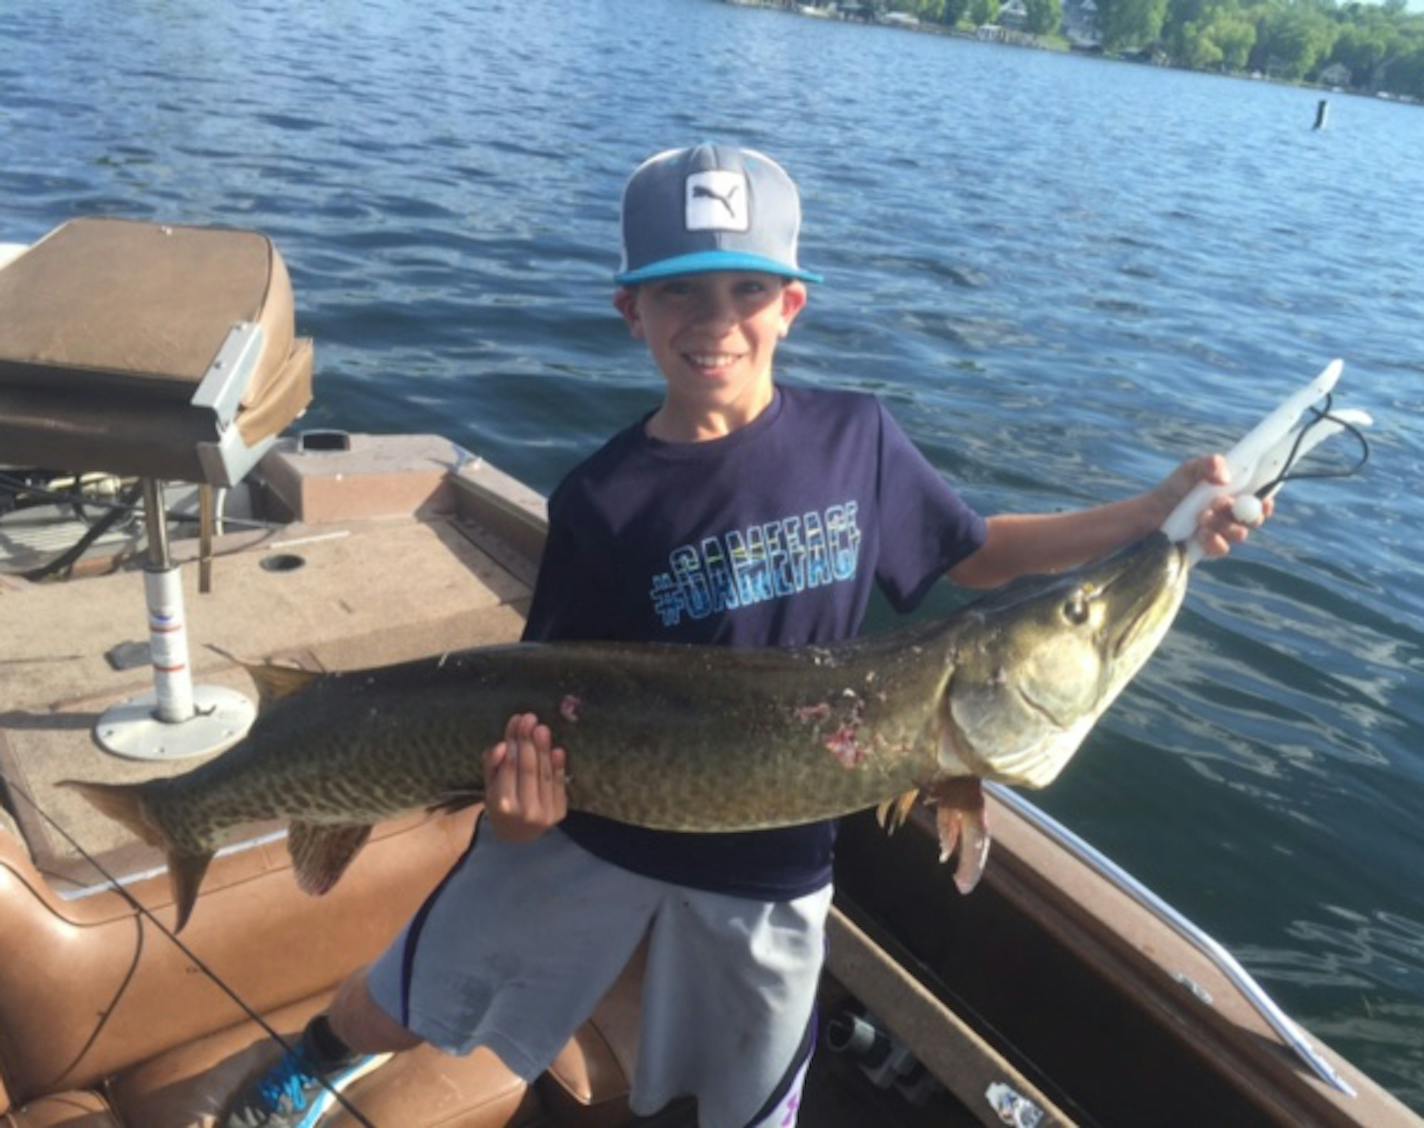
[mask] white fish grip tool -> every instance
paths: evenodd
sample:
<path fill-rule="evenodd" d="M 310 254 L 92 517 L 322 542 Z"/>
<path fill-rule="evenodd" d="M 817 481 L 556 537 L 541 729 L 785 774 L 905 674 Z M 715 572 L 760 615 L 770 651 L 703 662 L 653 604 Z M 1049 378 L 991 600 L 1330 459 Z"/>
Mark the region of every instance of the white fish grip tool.
<path fill-rule="evenodd" d="M 1365 444 L 1360 429 L 1372 425 L 1374 419 L 1366 412 L 1357 409 L 1321 410 L 1314 407 L 1321 399 L 1329 397 L 1343 370 L 1343 361 L 1335 358 L 1308 385 L 1284 400 L 1226 454 L 1230 475 L 1229 485 L 1221 486 L 1202 482 L 1193 488 L 1160 527 L 1176 543 L 1192 538 L 1201 514 L 1218 496 L 1267 498 L 1274 495 L 1289 477 L 1292 466 L 1323 441 L 1343 431 L 1350 431 Z M 1195 563 L 1204 551 L 1194 539 L 1188 547 L 1188 561 Z"/>

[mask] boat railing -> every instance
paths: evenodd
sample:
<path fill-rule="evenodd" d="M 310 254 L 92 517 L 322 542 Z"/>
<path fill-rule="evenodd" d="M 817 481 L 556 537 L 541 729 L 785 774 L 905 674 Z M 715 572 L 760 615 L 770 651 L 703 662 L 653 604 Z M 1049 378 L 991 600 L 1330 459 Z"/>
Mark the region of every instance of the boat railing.
<path fill-rule="evenodd" d="M 996 799 L 1085 864 L 1165 924 L 1207 958 L 1241 993 L 1250 1004 L 1319 1078 L 1334 1089 L 1351 1097 L 1357 1096 L 1356 1090 L 1342 1077 L 1309 1040 L 1304 1032 L 1282 1009 L 1223 945 L 1106 855 L 1025 798 L 1003 785 L 988 783 L 987 787 Z"/>

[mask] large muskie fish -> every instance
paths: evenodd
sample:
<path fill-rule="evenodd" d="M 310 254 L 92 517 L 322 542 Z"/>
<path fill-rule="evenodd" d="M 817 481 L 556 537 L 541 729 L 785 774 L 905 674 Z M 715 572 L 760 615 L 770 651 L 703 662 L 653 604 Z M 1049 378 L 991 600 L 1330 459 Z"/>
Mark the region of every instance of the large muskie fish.
<path fill-rule="evenodd" d="M 988 844 L 979 779 L 1040 787 L 1056 777 L 1095 722 L 1164 637 L 1185 592 L 1187 569 L 1180 548 L 1157 534 L 1109 558 L 1062 575 L 1021 579 L 972 603 L 947 619 L 838 645 L 763 650 L 605 642 L 504 645 L 362 671 L 316 674 L 270 666 L 250 667 L 265 702 L 259 718 L 240 744 L 185 775 L 130 786 L 68 781 L 100 809 L 167 854 L 180 928 L 186 922 L 213 851 L 239 825 L 275 817 L 290 820 L 289 846 L 302 888 L 322 893 L 334 884 L 377 822 L 403 811 L 475 800 L 482 793 L 482 750 L 499 738 L 511 713 L 535 712 L 568 752 L 570 806 L 626 822 L 670 831 L 740 831 L 805 823 L 881 804 L 882 820 L 904 818 L 917 790 L 937 805 L 944 857 L 963 831 L 956 880 L 966 890 L 978 878 Z"/>

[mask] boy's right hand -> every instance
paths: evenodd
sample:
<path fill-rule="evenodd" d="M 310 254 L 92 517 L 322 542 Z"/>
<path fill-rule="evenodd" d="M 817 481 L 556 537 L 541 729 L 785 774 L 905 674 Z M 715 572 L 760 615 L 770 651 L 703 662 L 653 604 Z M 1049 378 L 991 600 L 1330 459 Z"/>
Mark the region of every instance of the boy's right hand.
<path fill-rule="evenodd" d="M 532 714 L 515 714 L 508 719 L 504 740 L 483 753 L 486 814 L 497 837 L 504 841 L 518 843 L 534 841 L 563 819 L 568 811 L 565 778 L 566 752 L 553 746 L 551 731 Z"/>

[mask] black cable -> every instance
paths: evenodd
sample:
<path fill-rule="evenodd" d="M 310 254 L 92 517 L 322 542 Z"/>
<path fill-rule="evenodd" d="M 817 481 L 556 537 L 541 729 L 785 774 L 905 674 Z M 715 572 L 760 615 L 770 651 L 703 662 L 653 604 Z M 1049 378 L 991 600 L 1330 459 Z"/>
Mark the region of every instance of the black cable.
<path fill-rule="evenodd" d="M 1315 417 L 1298 432 L 1280 473 L 1255 491 L 1255 496 L 1263 501 L 1287 481 L 1314 479 L 1345 478 L 1357 474 L 1368 462 L 1370 455 L 1370 446 L 1363 432 L 1353 424 L 1331 413 L 1334 393 L 1326 393 L 1324 408 L 1308 407 Z M 1326 421 L 1333 422 L 1355 438 L 1360 445 L 1362 451 L 1359 461 L 1349 468 L 1340 470 L 1294 471 L 1294 466 L 1299 456 L 1300 447 L 1307 433 L 1315 427 Z"/>
<path fill-rule="evenodd" d="M 74 504 L 74 500 L 69 494 L 32 485 L 0 472 L 0 483 L 25 492 L 61 503 Z M 86 499 L 83 504 L 130 513 L 137 517 L 143 514 L 144 506 L 129 503 L 104 501 L 99 499 Z M 237 518 L 224 516 L 223 523 L 261 529 L 274 529 L 283 527 L 282 523 L 261 521 L 245 518 Z M 191 523 L 200 522 L 198 514 L 188 514 L 164 509 L 166 519 Z"/>
<path fill-rule="evenodd" d="M 20 573 L 21 578 L 30 581 L 37 581 L 57 571 L 69 569 L 88 548 L 93 543 L 128 512 L 132 512 L 132 504 L 141 492 L 142 482 L 133 484 L 124 495 L 121 503 L 112 507 L 90 526 L 74 545 L 59 556 L 36 568 Z"/>

